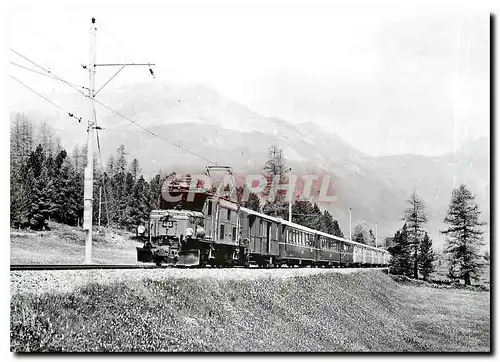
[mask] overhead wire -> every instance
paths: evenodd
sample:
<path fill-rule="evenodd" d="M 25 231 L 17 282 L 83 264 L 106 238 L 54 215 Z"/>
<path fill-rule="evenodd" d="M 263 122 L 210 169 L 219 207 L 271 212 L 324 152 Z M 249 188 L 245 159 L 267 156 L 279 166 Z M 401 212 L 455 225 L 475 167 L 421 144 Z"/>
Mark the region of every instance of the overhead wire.
<path fill-rule="evenodd" d="M 52 101 L 48 98 L 27 85 L 15 77 L 9 74 L 10 77 L 31 91 L 51 104 L 64 112 L 68 114 L 68 116 L 77 119 L 80 123 L 82 119 L 83 118 L 74 115 L 73 113 L 69 111 L 57 104 Z"/>
<path fill-rule="evenodd" d="M 47 69 L 36 63 L 20 53 L 11 48 L 10 49 L 11 51 L 27 61 L 46 72 L 54 77 L 58 80 L 66 84 L 77 91 L 83 95 L 87 97 L 89 97 L 90 96 L 78 88 L 89 89 L 82 86 L 76 86 L 72 83 L 65 80 L 55 74 L 49 69 Z"/>
<path fill-rule="evenodd" d="M 168 139 L 153 131 L 149 130 L 149 129 L 126 116 L 100 101 L 94 98 L 93 101 L 112 112 L 128 121 L 153 136 L 159 138 L 175 147 L 179 148 L 188 153 L 212 164 L 213 165 L 217 165 L 217 163 L 181 145 L 169 140 Z"/>
<path fill-rule="evenodd" d="M 44 73 L 16 63 L 11 61 L 11 64 L 24 69 L 43 76 L 56 80 L 58 80 L 59 79 L 49 74 L 46 74 Z M 70 84 L 74 85 L 74 86 L 83 88 L 88 90 L 88 88 L 74 83 L 68 82 Z"/>
<path fill-rule="evenodd" d="M 49 70 L 41 66 L 27 57 L 23 55 L 11 48 L 10 50 L 21 57 L 37 67 L 54 76 L 58 80 L 66 84 L 80 93 L 86 97 L 91 99 L 96 103 L 109 110 L 133 124 L 149 134 L 162 140 L 176 147 L 181 149 L 186 152 L 203 160 L 213 165 L 217 165 L 217 163 L 181 145 L 171 141 L 157 133 L 152 131 L 121 113 L 115 110 L 109 106 L 102 102 L 94 98 L 88 97 L 90 96 L 73 85 L 69 82 L 56 75 Z"/>

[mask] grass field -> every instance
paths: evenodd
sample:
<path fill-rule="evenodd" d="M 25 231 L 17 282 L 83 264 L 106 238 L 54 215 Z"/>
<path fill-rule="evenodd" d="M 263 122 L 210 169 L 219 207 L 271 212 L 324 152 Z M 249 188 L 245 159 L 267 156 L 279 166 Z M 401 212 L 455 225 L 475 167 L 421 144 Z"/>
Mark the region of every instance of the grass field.
<path fill-rule="evenodd" d="M 362 271 L 358 273 L 346 274 L 332 273 L 282 279 L 269 276 L 251 280 L 232 280 L 209 277 L 193 279 L 180 278 L 159 280 L 139 279 L 132 283 L 90 284 L 71 293 L 46 293 L 42 295 L 14 294 L 11 300 L 11 350 L 16 351 L 490 351 L 490 299 L 489 292 L 434 288 L 400 285 L 380 271 Z"/>
<path fill-rule="evenodd" d="M 435 270 L 431 277 L 433 280 L 440 281 L 445 281 L 449 280 L 448 275 L 448 263 L 445 256 L 439 255 L 438 259 L 435 263 Z M 490 287 L 490 262 L 483 259 L 481 260 L 482 264 L 481 273 L 478 281 L 472 280 L 472 285 L 480 285 L 485 287 L 489 289 Z"/>
<path fill-rule="evenodd" d="M 84 254 L 85 238 L 83 229 L 55 223 L 50 223 L 51 231 L 30 232 L 11 230 L 10 246 L 11 264 L 82 264 L 84 260 Z M 93 234 L 93 262 L 99 264 L 136 264 L 136 246 L 143 246 L 140 242 L 131 239 L 132 234 L 118 230 L 108 229 L 105 233 Z"/>

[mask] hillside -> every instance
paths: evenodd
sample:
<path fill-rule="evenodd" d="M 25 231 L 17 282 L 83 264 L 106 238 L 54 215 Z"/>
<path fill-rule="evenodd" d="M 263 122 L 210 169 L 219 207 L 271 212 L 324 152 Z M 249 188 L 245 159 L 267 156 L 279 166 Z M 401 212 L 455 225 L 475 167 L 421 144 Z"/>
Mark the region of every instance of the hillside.
<path fill-rule="evenodd" d="M 175 86 L 152 82 L 135 84 L 102 93 L 101 101 L 171 141 L 173 145 L 151 136 L 124 119 L 97 105 L 99 125 L 106 129 L 100 133 L 104 161 L 123 143 L 130 156 L 138 158 L 145 176 L 150 177 L 158 171 L 197 172 L 203 169 L 207 161 L 196 157 L 175 146 L 179 144 L 215 162 L 232 166 L 237 174 L 260 172 L 267 156 L 267 148 L 275 143 L 284 150 L 287 161 L 295 173 L 327 173 L 331 175 L 338 198 L 337 203 L 325 205 L 339 222 L 344 233 L 348 235 L 348 208 L 352 208 L 354 226 L 361 218 L 373 224 L 378 221 L 380 240 L 392 235 L 401 225 L 401 217 L 409 194 L 416 188 L 424 200 L 429 212 L 428 229 L 438 245 L 443 245 L 443 238 L 439 233 L 454 183 L 466 182 L 477 195 L 485 220 L 489 220 L 489 139 L 482 139 L 463 146 L 457 153 L 433 157 L 413 155 L 399 155 L 374 158 L 357 150 L 338 135 L 309 122 L 294 124 L 275 117 L 265 117 L 203 85 Z M 85 127 L 38 100 L 18 105 L 13 111 L 21 111 L 37 120 L 47 120 L 56 130 L 66 148 L 71 151 L 75 144 L 84 144 L 86 134 Z M 80 97 L 66 94 L 54 94 L 53 98 L 80 114 L 88 114 L 86 101 Z"/>
<path fill-rule="evenodd" d="M 227 277 L 175 278 L 145 278 L 137 271 L 125 281 L 120 280 L 103 284 L 90 282 L 96 278 L 89 276 L 89 284 L 67 293 L 48 292 L 37 295 L 15 292 L 11 301 L 11 351 L 119 351 L 123 352 L 140 351 L 277 351 L 298 352 L 307 351 L 384 352 L 433 351 L 490 351 L 489 304 L 489 293 L 465 290 L 443 289 L 400 285 L 380 271 L 360 271 L 349 274 L 332 273 L 287 278 L 277 277 L 276 273 L 249 279 Z M 57 280 L 72 284 L 72 279 L 59 272 Z M 25 273 L 26 283 L 37 283 L 35 274 L 32 281 Z M 16 275 L 16 282 L 24 275 Z"/>

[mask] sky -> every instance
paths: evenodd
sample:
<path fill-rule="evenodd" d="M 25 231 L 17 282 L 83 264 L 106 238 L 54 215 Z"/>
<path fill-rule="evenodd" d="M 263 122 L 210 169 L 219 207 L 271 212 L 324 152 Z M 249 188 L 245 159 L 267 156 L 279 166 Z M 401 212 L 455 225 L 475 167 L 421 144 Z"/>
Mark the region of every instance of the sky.
<path fill-rule="evenodd" d="M 155 77 L 167 83 L 202 83 L 266 116 L 275 116 L 291 122 L 313 122 L 336 133 L 361 151 L 373 156 L 407 153 L 435 155 L 451 152 L 468 138 L 489 137 L 489 15 L 486 11 L 376 6 L 355 6 L 340 2 L 309 4 L 292 2 L 267 4 L 180 3 L 108 2 L 29 2 L 11 2 L 8 20 L 8 44 L 13 49 L 73 83 L 88 85 L 88 73 L 79 65 L 88 63 L 90 17 L 95 16 L 97 27 L 97 62 L 154 62 Z M 52 92 L 67 90 L 64 85 L 29 72 L 11 64 L 8 72 L 49 97 Z M 126 68 L 113 82 L 113 86 L 149 80 L 147 68 Z M 29 91 L 11 80 L 8 84 L 11 105 L 31 96 Z M 101 84 L 117 70 L 98 68 L 97 84 Z M 11 52 L 8 59 L 17 64 L 34 67 Z"/>

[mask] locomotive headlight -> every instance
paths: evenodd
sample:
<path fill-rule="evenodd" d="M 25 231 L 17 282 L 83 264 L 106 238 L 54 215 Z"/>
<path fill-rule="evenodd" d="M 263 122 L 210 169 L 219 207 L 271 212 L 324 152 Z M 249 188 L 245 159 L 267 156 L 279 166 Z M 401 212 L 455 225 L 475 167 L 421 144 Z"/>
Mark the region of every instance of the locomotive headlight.
<path fill-rule="evenodd" d="M 186 231 L 186 235 L 187 237 L 191 237 L 192 236 L 194 232 L 192 228 L 187 228 Z"/>

